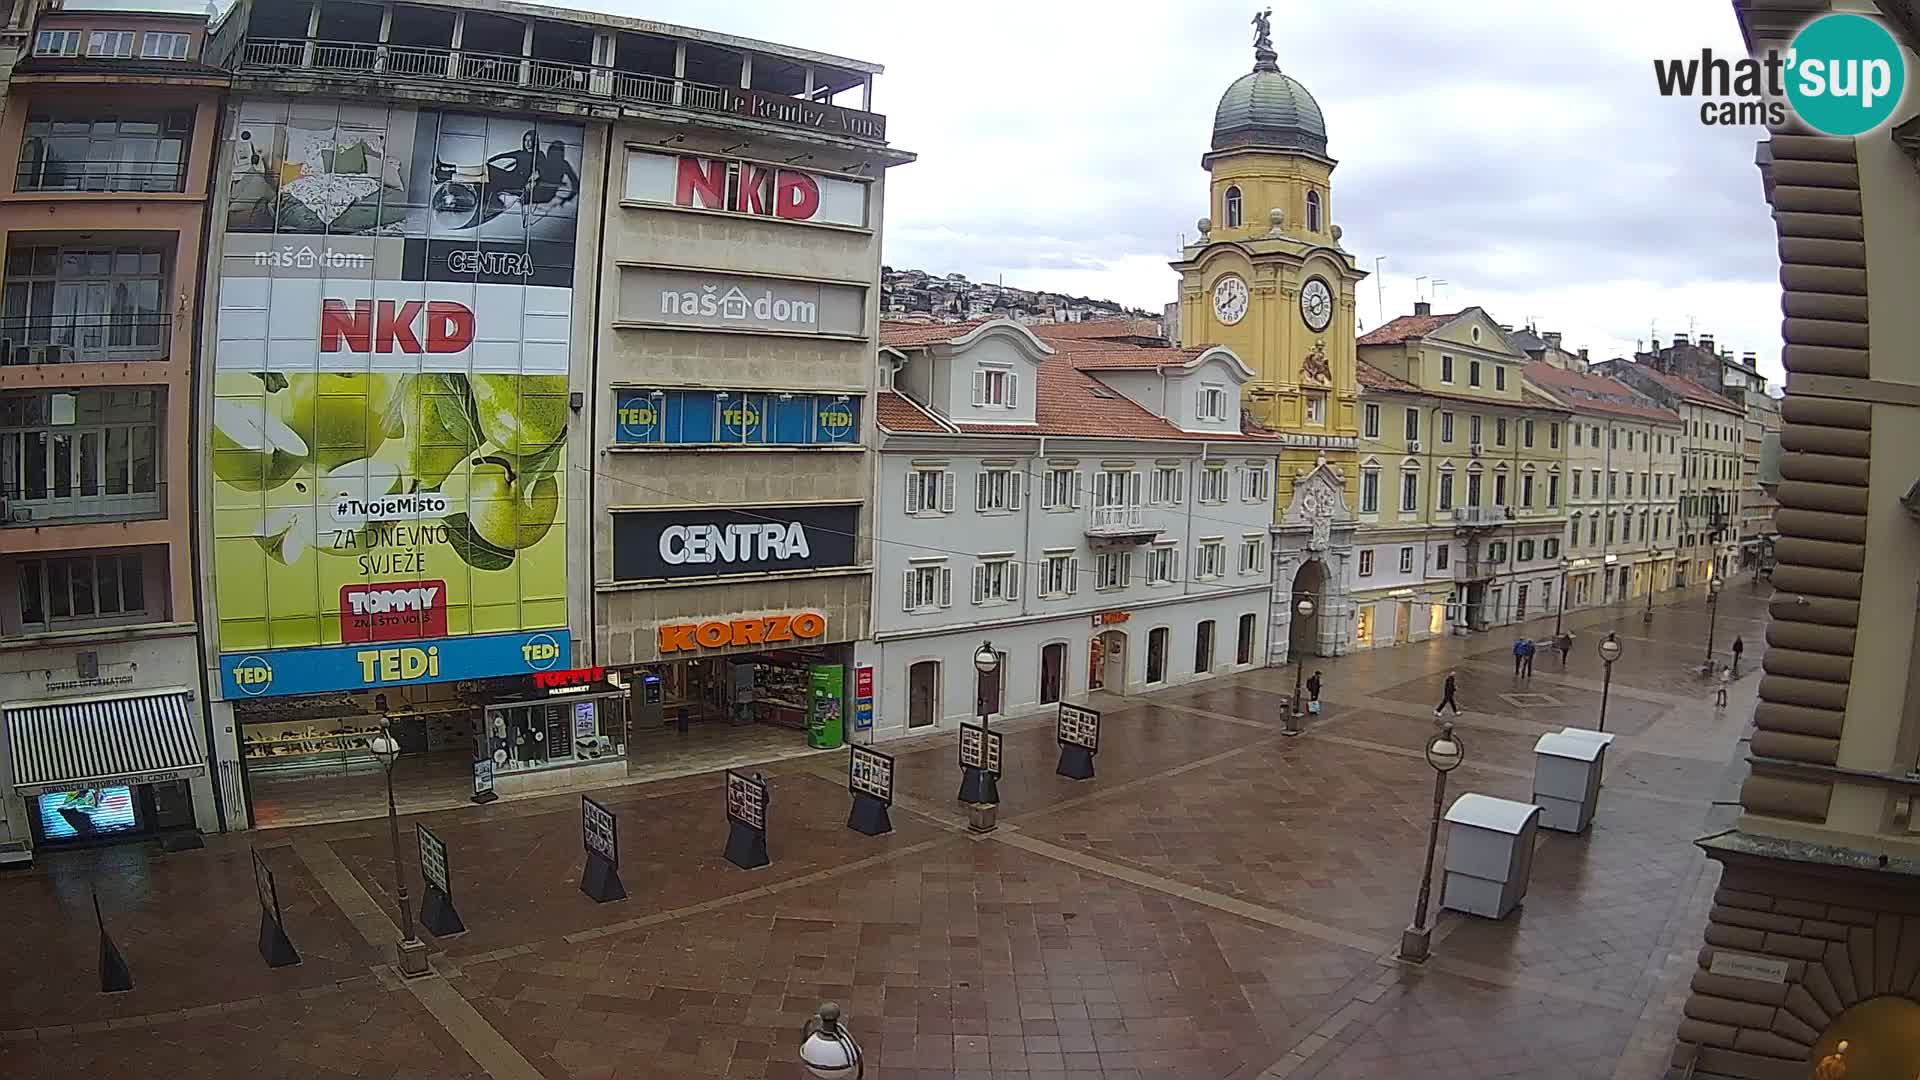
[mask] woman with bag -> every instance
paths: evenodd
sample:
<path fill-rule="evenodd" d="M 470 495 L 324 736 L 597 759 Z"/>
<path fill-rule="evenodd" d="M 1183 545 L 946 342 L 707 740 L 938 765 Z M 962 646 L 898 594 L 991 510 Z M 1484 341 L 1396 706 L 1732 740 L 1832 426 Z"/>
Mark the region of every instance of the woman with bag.
<path fill-rule="evenodd" d="M 1305 685 L 1309 695 L 1308 711 L 1310 715 L 1317 715 L 1321 711 L 1320 704 L 1320 696 L 1322 685 L 1322 673 L 1317 669 L 1307 680 Z"/>

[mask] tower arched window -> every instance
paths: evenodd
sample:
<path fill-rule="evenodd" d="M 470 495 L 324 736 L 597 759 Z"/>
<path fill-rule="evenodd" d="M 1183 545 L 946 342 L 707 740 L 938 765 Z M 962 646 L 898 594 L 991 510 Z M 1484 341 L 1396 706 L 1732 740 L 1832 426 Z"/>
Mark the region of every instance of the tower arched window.
<path fill-rule="evenodd" d="M 1224 200 L 1224 217 L 1227 228 L 1236 228 L 1241 227 L 1243 220 L 1242 195 L 1240 189 L 1236 186 L 1231 186 L 1226 189 Z"/>
<path fill-rule="evenodd" d="M 1322 205 L 1320 196 L 1318 192 L 1309 190 L 1306 197 L 1306 217 L 1308 231 L 1318 233 L 1322 228 Z"/>

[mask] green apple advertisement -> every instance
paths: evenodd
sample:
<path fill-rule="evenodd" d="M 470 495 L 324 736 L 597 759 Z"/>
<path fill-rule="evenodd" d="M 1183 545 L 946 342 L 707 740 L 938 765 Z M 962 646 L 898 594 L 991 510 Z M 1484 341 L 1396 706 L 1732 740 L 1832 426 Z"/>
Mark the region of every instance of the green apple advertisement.
<path fill-rule="evenodd" d="M 212 473 L 213 564 L 222 654 L 437 639 L 430 678 L 468 678 L 525 671 L 472 670 L 453 639 L 566 627 L 566 519 L 572 281 L 582 130 L 577 126 L 379 106 L 249 100 L 239 107 L 221 269 L 214 397 L 203 452 Z M 364 650 L 358 665 L 372 686 L 384 660 Z"/>

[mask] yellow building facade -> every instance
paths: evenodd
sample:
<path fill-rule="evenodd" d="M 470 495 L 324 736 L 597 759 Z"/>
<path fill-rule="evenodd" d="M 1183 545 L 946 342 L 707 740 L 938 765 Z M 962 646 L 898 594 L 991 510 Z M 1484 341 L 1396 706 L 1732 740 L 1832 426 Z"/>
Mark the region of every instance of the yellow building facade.
<path fill-rule="evenodd" d="M 1182 346 L 1224 345 L 1255 371 L 1244 398 L 1249 419 L 1280 434 L 1283 447 L 1277 475 L 1274 539 L 1276 614 L 1271 658 L 1279 662 L 1297 654 L 1336 655 L 1347 650 L 1353 616 L 1343 588 L 1351 573 L 1358 436 L 1354 288 L 1365 275 L 1340 244 L 1341 230 L 1333 223 L 1331 179 L 1336 163 L 1327 153 L 1325 118 L 1305 87 L 1280 71 L 1263 16 L 1257 18 L 1254 69 L 1229 85 L 1216 110 L 1210 150 L 1200 162 L 1209 175 L 1209 210 L 1199 223 L 1198 236 L 1171 265 L 1181 275 L 1178 322 Z"/>

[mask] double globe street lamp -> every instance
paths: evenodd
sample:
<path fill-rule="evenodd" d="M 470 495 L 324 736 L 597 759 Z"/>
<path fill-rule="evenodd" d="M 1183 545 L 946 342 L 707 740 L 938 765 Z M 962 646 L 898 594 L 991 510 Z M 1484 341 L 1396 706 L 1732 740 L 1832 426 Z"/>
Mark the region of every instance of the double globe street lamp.
<path fill-rule="evenodd" d="M 397 900 L 404 937 L 397 946 L 398 965 L 401 975 L 411 978 L 429 974 L 426 944 L 417 937 L 402 862 L 393 781 L 393 769 L 401 754 L 401 747 L 383 716 L 381 732 L 370 740 L 369 749 L 383 767 L 386 781 L 388 818 Z"/>
<path fill-rule="evenodd" d="M 1430 946 L 1430 931 L 1427 925 L 1427 915 L 1430 901 L 1431 881 L 1443 808 L 1447 775 L 1464 761 L 1464 744 L 1455 734 L 1452 721 L 1442 723 L 1439 731 L 1428 740 L 1425 749 L 1426 760 L 1435 773 L 1434 797 L 1423 872 L 1412 924 L 1404 931 L 1398 956 L 1402 960 L 1414 963 L 1424 962 L 1428 958 Z"/>
<path fill-rule="evenodd" d="M 1289 632 L 1289 650 L 1295 661 L 1296 677 L 1290 709 L 1286 717 L 1282 735 L 1295 736 L 1301 733 L 1299 719 L 1302 709 L 1302 688 L 1304 672 L 1305 651 L 1298 648 L 1299 644 Z M 1300 620 L 1308 619 L 1314 614 L 1315 606 L 1312 598 L 1302 595 L 1295 606 L 1295 612 Z"/>

